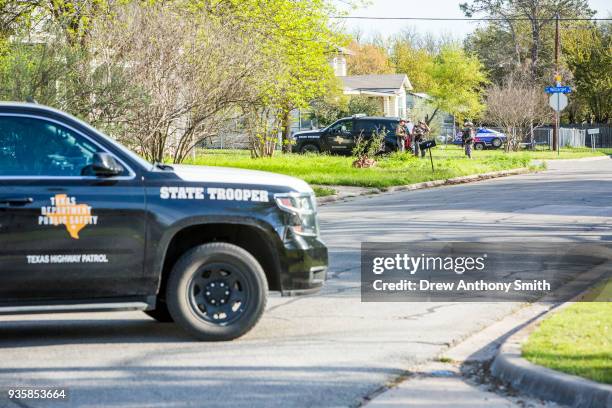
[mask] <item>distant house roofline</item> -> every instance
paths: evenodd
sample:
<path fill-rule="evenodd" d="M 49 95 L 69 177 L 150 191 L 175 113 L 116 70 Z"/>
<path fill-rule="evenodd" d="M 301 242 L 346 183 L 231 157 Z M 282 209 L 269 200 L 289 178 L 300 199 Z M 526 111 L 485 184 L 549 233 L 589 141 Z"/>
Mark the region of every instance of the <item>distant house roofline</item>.
<path fill-rule="evenodd" d="M 403 89 L 407 91 L 411 90 L 412 86 L 406 74 L 375 74 L 373 75 L 361 75 L 340 77 L 343 83 L 345 94 L 369 94 L 373 96 L 383 96 L 396 95 L 401 93 Z"/>
<path fill-rule="evenodd" d="M 429 95 L 425 93 L 409 92 L 407 92 L 411 95 L 415 96 L 419 98 L 430 100 L 433 98 Z"/>

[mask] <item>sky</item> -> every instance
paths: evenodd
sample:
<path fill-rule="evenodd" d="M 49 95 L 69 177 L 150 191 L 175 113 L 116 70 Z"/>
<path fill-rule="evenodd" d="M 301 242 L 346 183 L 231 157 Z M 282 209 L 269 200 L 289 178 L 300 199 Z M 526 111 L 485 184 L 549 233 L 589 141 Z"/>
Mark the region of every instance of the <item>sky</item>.
<path fill-rule="evenodd" d="M 451 18 L 465 18 L 458 5 L 468 0 L 370 0 L 370 6 L 351 11 L 350 16 L 387 17 L 428 17 Z M 402 30 L 407 26 L 412 25 L 420 33 L 430 32 L 436 34 L 443 34 L 462 39 L 477 27 L 478 23 L 463 21 L 387 21 L 365 20 L 350 20 L 345 23 L 349 33 L 356 29 L 369 36 L 380 34 L 386 37 Z M 607 18 L 612 12 L 612 0 L 589 0 L 590 7 L 598 11 L 596 17 Z"/>

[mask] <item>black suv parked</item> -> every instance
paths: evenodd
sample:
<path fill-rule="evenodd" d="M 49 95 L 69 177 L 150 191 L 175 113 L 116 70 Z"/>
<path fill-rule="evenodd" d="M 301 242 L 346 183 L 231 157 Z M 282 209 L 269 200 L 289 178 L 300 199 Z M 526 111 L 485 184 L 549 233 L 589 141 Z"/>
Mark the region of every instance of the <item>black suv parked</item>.
<path fill-rule="evenodd" d="M 61 112 L 35 104 L 0 104 L 0 314 L 117 310 L 142 310 L 159 321 L 174 321 L 202 340 L 228 340 L 244 334 L 256 324 L 265 309 L 269 289 L 288 294 L 310 293 L 321 288 L 326 277 L 327 251 L 319 236 L 315 198 L 312 189 L 302 180 L 277 174 L 225 168 L 151 164 L 81 121 Z"/>
<path fill-rule="evenodd" d="M 292 148 L 293 152 L 300 153 L 313 153 L 326 152 L 342 154 L 350 154 L 355 146 L 357 137 L 362 134 L 367 139 L 375 132 L 383 132 L 386 134 L 385 139 L 385 151 L 392 151 L 397 150 L 395 131 L 400 119 L 396 117 L 373 117 L 354 115 L 356 116 L 340 119 L 327 127 L 319 130 L 296 132 L 293 136 L 295 143 Z"/>

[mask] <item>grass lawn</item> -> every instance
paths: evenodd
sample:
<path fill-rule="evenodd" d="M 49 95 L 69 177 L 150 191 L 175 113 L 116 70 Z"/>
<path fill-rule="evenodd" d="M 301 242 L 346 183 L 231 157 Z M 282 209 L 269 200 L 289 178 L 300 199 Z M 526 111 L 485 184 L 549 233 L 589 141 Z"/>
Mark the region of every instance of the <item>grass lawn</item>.
<path fill-rule="evenodd" d="M 528 360 L 536 364 L 548 367 L 552 369 L 580 376 L 603 383 L 612 384 L 612 280 L 604 291 L 600 293 L 598 299 L 608 301 L 576 303 L 549 317 L 532 333 L 527 342 L 523 345 L 522 354 Z"/>
<path fill-rule="evenodd" d="M 498 150 L 475 151 L 473 160 L 466 159 L 461 148 L 454 146 L 440 146 L 433 150 L 435 172 L 432 173 L 429 158 L 423 159 L 414 158 L 413 155 L 396 153 L 380 159 L 376 167 L 365 169 L 352 168 L 351 164 L 354 159 L 350 157 L 325 155 L 316 155 L 278 154 L 271 158 L 251 159 L 249 151 L 237 150 L 200 150 L 195 158 L 186 162 L 190 164 L 254 169 L 285 174 L 301 178 L 311 184 L 322 185 L 340 185 L 384 188 L 390 186 L 410 184 L 426 181 L 445 179 L 460 176 L 529 166 L 532 159 L 556 159 L 558 154 L 548 151 L 526 151 L 508 154 Z M 592 152 L 588 149 L 563 149 L 560 158 L 577 158 L 605 154 L 602 152 Z M 328 195 L 334 193 L 321 190 L 320 193 Z"/>

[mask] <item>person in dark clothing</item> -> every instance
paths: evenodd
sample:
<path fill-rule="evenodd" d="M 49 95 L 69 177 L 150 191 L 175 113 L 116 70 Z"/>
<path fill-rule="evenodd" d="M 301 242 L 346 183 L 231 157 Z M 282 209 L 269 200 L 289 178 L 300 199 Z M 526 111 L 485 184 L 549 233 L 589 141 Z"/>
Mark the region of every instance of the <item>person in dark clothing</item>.
<path fill-rule="evenodd" d="M 414 141 L 414 155 L 418 157 L 420 152 L 420 157 L 424 157 L 426 153 L 424 150 L 421 150 L 419 144 L 425 141 L 426 135 L 429 133 L 430 129 L 427 124 L 423 121 L 419 121 L 417 125 L 415 126 L 413 131 L 414 135 L 413 139 Z"/>
<path fill-rule="evenodd" d="M 465 122 L 464 125 L 462 137 L 462 144 L 464 148 L 465 154 L 468 158 L 472 159 L 472 152 L 474 141 L 474 125 L 470 122 Z"/>

